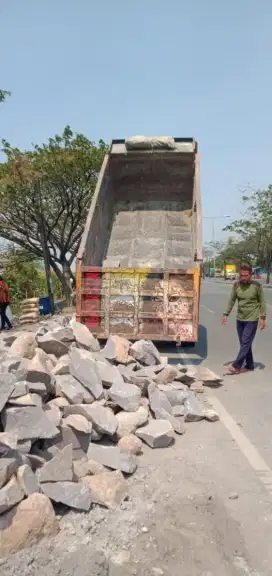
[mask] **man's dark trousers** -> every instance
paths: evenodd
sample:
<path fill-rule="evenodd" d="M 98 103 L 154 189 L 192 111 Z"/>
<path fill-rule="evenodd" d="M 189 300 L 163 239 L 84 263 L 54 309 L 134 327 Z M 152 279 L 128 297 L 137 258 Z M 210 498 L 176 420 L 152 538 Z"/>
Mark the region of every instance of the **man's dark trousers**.
<path fill-rule="evenodd" d="M 9 329 L 13 328 L 10 321 L 6 314 L 6 310 L 8 306 L 8 303 L 0 303 L 0 314 L 1 324 L 0 329 L 4 330 L 6 323 Z"/>
<path fill-rule="evenodd" d="M 252 345 L 257 329 L 258 325 L 258 321 L 243 321 L 237 320 L 237 331 L 240 343 L 240 350 L 238 356 L 233 364 L 233 368 L 241 369 L 245 361 L 245 367 L 250 370 L 254 370 L 254 364 L 252 350 Z"/>

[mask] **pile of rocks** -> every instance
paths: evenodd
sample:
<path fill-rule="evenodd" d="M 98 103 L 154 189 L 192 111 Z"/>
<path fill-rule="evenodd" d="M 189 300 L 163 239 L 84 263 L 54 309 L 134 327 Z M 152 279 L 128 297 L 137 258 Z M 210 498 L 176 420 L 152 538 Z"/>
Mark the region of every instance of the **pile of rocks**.
<path fill-rule="evenodd" d="M 184 434 L 184 423 L 205 419 L 211 421 L 218 420 L 218 415 L 200 402 L 195 393 L 203 391 L 203 383 L 220 383 L 220 378 L 207 369 L 197 370 L 180 365 L 169 365 L 151 341 L 142 340 L 132 343 L 122 337 L 111 336 L 103 348 L 84 325 L 59 317 L 57 321 L 43 322 L 36 333 L 29 332 L 3 335 L 0 341 L 0 529 L 0 549 L 3 556 L 24 546 L 45 535 L 54 534 L 58 528 L 52 503 L 60 503 L 77 510 L 88 511 L 94 503 L 114 509 L 126 495 L 127 486 L 124 475 L 133 474 L 137 467 L 137 456 L 141 451 L 143 442 L 152 448 L 165 448 L 173 443 L 175 433 Z"/>

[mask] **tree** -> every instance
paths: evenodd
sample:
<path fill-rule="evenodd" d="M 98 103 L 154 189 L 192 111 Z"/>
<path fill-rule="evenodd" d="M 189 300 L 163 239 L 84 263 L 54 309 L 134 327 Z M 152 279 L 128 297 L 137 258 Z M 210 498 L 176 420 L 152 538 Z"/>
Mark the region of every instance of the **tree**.
<path fill-rule="evenodd" d="M 22 249 L 17 249 L 11 245 L 1 249 L 0 254 L 0 268 L 4 270 L 4 277 L 10 289 L 12 300 L 12 306 L 16 310 L 22 300 L 28 298 L 42 296 L 46 294 L 46 279 L 44 270 L 42 266 L 41 262 L 37 261 L 33 255 Z M 62 295 L 60 282 L 54 274 L 53 276 L 54 292 L 56 296 L 61 297 Z"/>
<path fill-rule="evenodd" d="M 16 148 L 12 148 L 8 142 L 3 141 L 3 148 L 8 160 L 0 165 L 0 235 L 32 254 L 37 258 L 43 258 L 43 240 L 45 240 L 49 253 L 50 264 L 61 282 L 65 296 L 69 299 L 71 290 L 71 281 L 74 277 L 72 267 L 80 242 L 87 213 L 97 180 L 102 161 L 107 150 L 107 146 L 101 139 L 97 146 L 81 134 L 74 134 L 68 125 L 61 136 L 57 135 L 41 146 L 35 145 L 31 151 L 22 152 Z"/>
<path fill-rule="evenodd" d="M 242 200 L 246 208 L 245 218 L 233 222 L 228 226 L 225 229 L 236 233 L 252 258 L 255 258 L 257 264 L 263 266 L 267 271 L 266 282 L 269 283 L 270 279 L 270 274 L 272 259 L 272 184 L 266 189 L 253 189 L 249 190 L 249 194 L 243 196 Z"/>
<path fill-rule="evenodd" d="M 10 96 L 10 92 L 9 91 L 1 90 L 0 91 L 0 103 L 5 101 L 7 96 Z"/>

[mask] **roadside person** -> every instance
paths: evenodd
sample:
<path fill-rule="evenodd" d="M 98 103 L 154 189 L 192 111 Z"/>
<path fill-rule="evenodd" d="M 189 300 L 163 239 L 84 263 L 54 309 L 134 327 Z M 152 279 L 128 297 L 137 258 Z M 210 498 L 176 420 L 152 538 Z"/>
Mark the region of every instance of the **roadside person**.
<path fill-rule="evenodd" d="M 254 363 L 252 351 L 252 346 L 256 333 L 259 324 L 261 330 L 265 329 L 266 321 L 266 307 L 263 289 L 262 285 L 257 281 L 252 278 L 252 267 L 247 264 L 243 264 L 240 269 L 239 280 L 234 283 L 226 312 L 222 316 L 222 324 L 226 324 L 228 316 L 229 316 L 237 299 L 238 302 L 237 317 L 237 331 L 240 344 L 240 349 L 236 360 L 228 366 L 229 373 L 236 374 L 254 370 Z"/>
<path fill-rule="evenodd" d="M 1 325 L 1 329 L 4 330 L 6 325 L 7 325 L 8 329 L 12 329 L 12 325 L 9 319 L 6 314 L 7 307 L 9 306 L 10 302 L 10 296 L 9 289 L 2 276 L 0 274 L 0 311 Z"/>

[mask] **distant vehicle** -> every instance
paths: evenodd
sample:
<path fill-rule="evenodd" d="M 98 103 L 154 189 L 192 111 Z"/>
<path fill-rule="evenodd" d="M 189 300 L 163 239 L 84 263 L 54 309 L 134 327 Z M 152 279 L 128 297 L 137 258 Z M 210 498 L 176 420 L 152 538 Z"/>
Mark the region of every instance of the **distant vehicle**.
<path fill-rule="evenodd" d="M 214 273 L 215 277 L 219 278 L 217 277 L 222 277 L 222 270 L 219 268 L 215 268 L 215 275 Z"/>
<path fill-rule="evenodd" d="M 231 280 L 235 280 L 236 278 L 236 273 L 237 275 L 236 269 L 236 265 L 226 265 L 225 270 L 225 279 Z"/>

